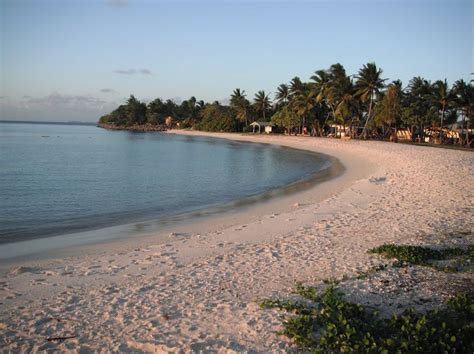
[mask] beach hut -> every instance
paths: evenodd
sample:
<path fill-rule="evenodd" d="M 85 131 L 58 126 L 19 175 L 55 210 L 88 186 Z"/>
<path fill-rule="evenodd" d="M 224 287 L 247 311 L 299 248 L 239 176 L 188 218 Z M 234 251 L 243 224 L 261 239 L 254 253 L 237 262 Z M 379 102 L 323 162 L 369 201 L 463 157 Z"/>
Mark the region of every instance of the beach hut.
<path fill-rule="evenodd" d="M 396 133 L 397 139 L 397 140 L 402 141 L 410 141 L 412 140 L 412 136 L 410 131 L 407 129 L 398 129 Z"/>
<path fill-rule="evenodd" d="M 268 134 L 271 133 L 272 133 L 272 131 L 274 124 L 270 122 L 260 122 L 254 121 L 256 122 L 252 122 L 250 125 L 253 129 L 253 133 L 257 132 L 256 131 L 256 128 L 258 128 L 258 133 L 259 133 L 263 132 L 261 131 L 262 127 L 264 128 L 264 132 Z"/>
<path fill-rule="evenodd" d="M 169 117 L 166 117 L 165 121 L 165 125 L 170 129 L 172 128 L 173 124 L 173 118 L 171 116 L 167 116 Z"/>
<path fill-rule="evenodd" d="M 431 127 L 424 130 L 425 142 L 433 144 L 452 143 L 458 143 L 460 136 L 458 132 L 447 128 Z"/>
<path fill-rule="evenodd" d="M 330 129 L 328 135 L 328 137 L 334 137 L 343 138 L 347 136 L 350 136 L 350 131 L 349 127 L 337 124 L 331 124 L 329 125 Z"/>

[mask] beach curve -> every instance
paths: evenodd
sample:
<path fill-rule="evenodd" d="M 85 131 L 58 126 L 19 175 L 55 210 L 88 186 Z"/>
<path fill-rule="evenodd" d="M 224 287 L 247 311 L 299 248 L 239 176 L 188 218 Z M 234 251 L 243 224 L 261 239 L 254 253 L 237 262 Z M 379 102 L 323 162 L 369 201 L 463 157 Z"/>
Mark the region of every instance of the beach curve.
<path fill-rule="evenodd" d="M 108 247 L 89 247 L 80 254 L 58 255 L 58 259 L 24 263 L 2 268 L 2 284 L 3 302 L 0 322 L 1 346 L 12 350 L 43 350 L 52 348 L 61 350 L 166 351 L 214 350 L 259 351 L 292 350 L 290 344 L 274 332 L 280 328 L 279 314 L 261 310 L 255 302 L 257 298 L 289 294 L 296 280 L 314 284 L 328 278 L 354 274 L 377 263 L 375 259 L 366 253 L 367 249 L 388 242 L 421 243 L 426 236 L 473 228 L 473 192 L 469 189 L 474 173 L 474 160 L 471 152 L 428 148 L 379 142 L 345 141 L 317 138 L 206 133 L 186 131 L 176 131 L 180 134 L 193 134 L 245 141 L 263 142 L 320 152 L 337 158 L 346 168 L 345 173 L 310 189 L 261 204 L 223 219 L 211 219 L 198 225 L 184 225 L 166 234 L 166 242 L 157 243 L 157 234 L 136 242 L 128 241 Z M 58 344 L 44 339 L 52 335 L 75 337 Z"/>

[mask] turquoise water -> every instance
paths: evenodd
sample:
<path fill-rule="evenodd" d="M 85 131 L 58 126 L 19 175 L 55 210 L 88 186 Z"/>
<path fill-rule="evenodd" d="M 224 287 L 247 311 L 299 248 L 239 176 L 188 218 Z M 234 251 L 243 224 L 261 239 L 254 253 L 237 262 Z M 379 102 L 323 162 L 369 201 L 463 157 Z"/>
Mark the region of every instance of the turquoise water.
<path fill-rule="evenodd" d="M 234 142 L 218 139 L 174 135 L 159 133 L 138 133 L 123 131 L 109 131 L 92 126 L 0 123 L 0 243 L 4 243 L 89 230 L 147 220 L 165 220 L 177 215 L 208 208 L 264 193 L 312 176 L 328 163 L 322 156 L 276 146 Z"/>

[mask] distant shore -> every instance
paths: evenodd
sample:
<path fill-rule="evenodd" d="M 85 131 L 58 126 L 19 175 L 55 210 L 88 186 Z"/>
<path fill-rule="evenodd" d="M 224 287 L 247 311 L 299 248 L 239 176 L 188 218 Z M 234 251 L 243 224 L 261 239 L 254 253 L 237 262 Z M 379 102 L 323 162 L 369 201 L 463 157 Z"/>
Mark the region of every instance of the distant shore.
<path fill-rule="evenodd" d="M 138 125 L 124 126 L 120 126 L 109 124 L 101 123 L 97 123 L 97 127 L 104 128 L 102 129 L 117 130 L 125 130 L 129 131 L 146 132 L 162 132 L 167 130 L 167 128 L 163 125 L 154 125 L 150 124 Z"/>
<path fill-rule="evenodd" d="M 46 121 L 33 121 L 13 120 L 0 120 L 0 123 L 19 124 L 32 124 L 61 125 L 75 125 L 90 126 L 94 126 L 98 124 L 94 122 L 69 121 L 67 122 Z"/>
<path fill-rule="evenodd" d="M 278 311 L 260 309 L 256 300 L 271 297 L 291 296 L 295 281 L 318 286 L 328 279 L 354 279 L 341 285 L 350 298 L 366 303 L 386 313 L 414 304 L 423 309 L 436 307 L 450 296 L 466 280 L 460 274 L 447 275 L 420 268 L 391 268 L 385 273 L 369 273 L 387 262 L 367 253 L 368 249 L 385 243 L 433 245 L 438 246 L 464 244 L 470 240 L 459 236 L 474 232 L 473 190 L 474 158 L 470 152 L 370 141 L 346 141 L 322 138 L 173 131 L 167 134 L 183 134 L 273 144 L 323 153 L 338 159 L 345 167 L 344 173 L 304 191 L 261 203 L 243 211 L 178 226 L 171 225 L 164 233 L 58 253 L 53 260 L 33 261 L 1 267 L 4 298 L 0 318 L 0 345 L 10 351 L 58 350 L 161 351 L 244 351 L 269 352 L 294 350 L 294 346 L 274 332 L 281 330 L 281 317 Z M 53 336 L 70 338 L 59 343 L 49 342 L 44 339 Z"/>

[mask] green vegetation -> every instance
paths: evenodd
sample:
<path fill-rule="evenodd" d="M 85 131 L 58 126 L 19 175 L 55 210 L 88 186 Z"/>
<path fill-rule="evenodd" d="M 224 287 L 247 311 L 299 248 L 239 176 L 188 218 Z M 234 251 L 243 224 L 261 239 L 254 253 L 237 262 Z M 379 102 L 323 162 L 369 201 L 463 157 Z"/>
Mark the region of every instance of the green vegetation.
<path fill-rule="evenodd" d="M 226 106 L 222 106 L 217 102 L 213 104 L 205 106 L 202 113 L 202 118 L 197 124 L 196 122 L 195 128 L 199 130 L 212 131 L 234 131 L 236 123 L 233 118 L 233 114 L 231 109 Z"/>
<path fill-rule="evenodd" d="M 247 131 L 251 121 L 272 121 L 276 126 L 277 131 L 284 131 L 288 134 L 308 134 L 316 136 L 334 135 L 339 136 L 343 134 L 355 138 L 369 138 L 397 140 L 397 131 L 403 128 L 413 141 L 423 141 L 426 136 L 433 142 L 473 146 L 472 128 L 474 123 L 474 85 L 458 79 L 450 88 L 446 80 L 432 82 L 420 77 L 414 77 L 405 88 L 399 80 L 388 82 L 383 76 L 383 71 L 374 63 L 367 63 L 354 75 L 348 75 L 342 65 L 337 63 L 324 70 L 317 70 L 307 83 L 295 76 L 290 82 L 279 85 L 273 102 L 265 91 L 258 91 L 252 100 L 248 99 L 244 89 L 236 88 L 230 96 L 229 105 L 224 105 L 218 102 L 210 103 L 199 101 L 194 97 L 179 103 L 169 99 L 165 101 L 159 98 L 147 104 L 138 100 L 132 95 L 127 102 L 108 114 L 100 118 L 100 124 L 126 128 L 139 125 L 163 126 L 215 131 Z M 458 122 L 458 136 L 449 136 L 446 127 Z"/>
<path fill-rule="evenodd" d="M 461 271 L 467 264 L 471 265 L 474 260 L 474 246 L 470 246 L 467 248 L 449 248 L 438 250 L 426 247 L 420 246 L 402 245 L 386 244 L 369 250 L 369 253 L 373 253 L 380 254 L 387 258 L 394 258 L 399 261 L 401 265 L 405 264 L 428 266 L 433 267 L 439 270 L 448 271 Z M 447 264 L 440 264 L 440 261 L 445 261 L 450 260 Z"/>
<path fill-rule="evenodd" d="M 275 308 L 292 313 L 283 323 L 284 328 L 279 334 L 290 338 L 300 349 L 317 353 L 451 353 L 472 353 L 474 349 L 474 344 L 472 340 L 474 333 L 474 303 L 472 295 L 464 294 L 458 296 L 449 302 L 446 308 L 421 314 L 409 309 L 398 315 L 394 314 L 390 319 L 381 318 L 377 312 L 360 305 L 346 301 L 342 293 L 333 286 L 329 286 L 324 292 L 320 293 L 315 288 L 305 287 L 300 284 L 296 287 L 295 293 L 302 297 L 301 301 L 287 300 L 263 300 L 260 304 L 262 308 Z"/>

